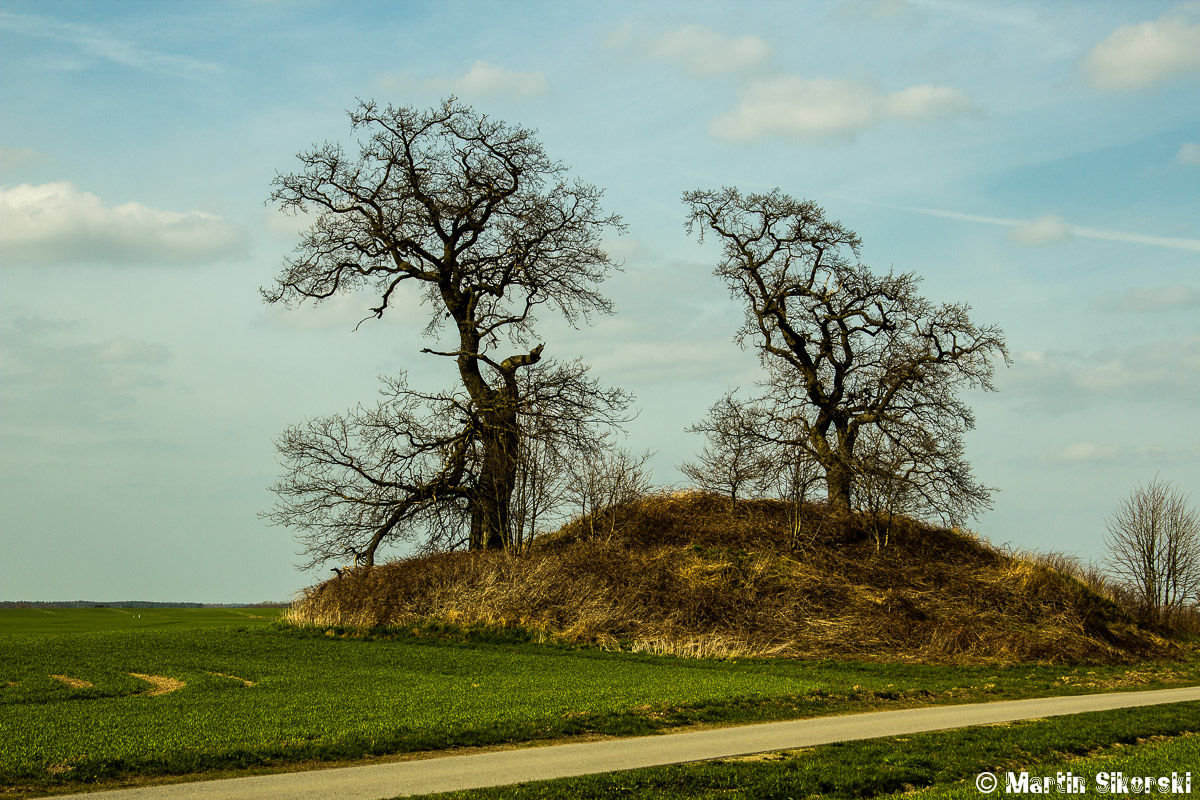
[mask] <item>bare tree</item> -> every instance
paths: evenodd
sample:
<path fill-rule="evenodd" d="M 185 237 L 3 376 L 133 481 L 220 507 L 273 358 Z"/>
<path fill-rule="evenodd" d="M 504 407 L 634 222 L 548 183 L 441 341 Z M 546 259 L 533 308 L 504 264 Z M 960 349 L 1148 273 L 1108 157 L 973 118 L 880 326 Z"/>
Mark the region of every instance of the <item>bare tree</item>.
<path fill-rule="evenodd" d="M 522 413 L 528 401 L 522 376 L 542 362 L 544 343 L 535 344 L 535 311 L 548 307 L 574 325 L 594 312 L 611 313 L 611 303 L 595 289 L 613 266 L 599 239 L 604 231 L 622 226 L 618 217 L 600 211 L 600 189 L 565 177 L 566 167 L 548 158 L 533 132 L 490 119 L 451 99 L 428 111 L 363 103 L 349 114 L 358 152 L 349 155 L 340 145 L 326 143 L 299 155 L 301 171 L 276 177 L 273 198 L 286 212 L 313 213 L 316 218 L 271 288 L 262 290 L 267 302 L 320 302 L 340 293 L 371 289 L 379 299 L 367 319 L 384 317 L 397 291 L 415 286 L 430 312 L 426 335 L 450 341 L 421 351 L 451 360 L 457 370 L 459 389 L 422 397 L 406 389 L 393 393 L 378 421 L 362 410 L 339 423 L 334 417 L 286 432 L 280 450 L 290 471 L 283 483 L 285 502 L 271 518 L 325 539 L 352 518 L 354 531 L 373 527 L 373 542 L 422 517 L 439 525 L 466 518 L 469 548 L 501 548 L 513 543 L 512 497 L 518 483 L 523 440 Z M 329 474 L 343 469 L 363 491 L 341 499 Z M 379 429 L 402 442 L 398 449 L 370 437 Z M 600 408 L 600 417 L 619 415 L 621 408 Z M 620 402 L 628 398 L 602 393 L 599 399 Z M 575 388 L 587 382 L 576 371 Z"/>
<path fill-rule="evenodd" d="M 1156 477 L 1148 486 L 1135 489 L 1130 496 L 1122 501 L 1107 522 L 1106 544 L 1109 551 L 1107 564 L 1116 577 L 1132 589 L 1150 612 L 1160 619 L 1181 608 L 1200 601 L 1200 517 L 1188 504 L 1188 497 L 1170 483 L 1161 481 Z"/>
<path fill-rule="evenodd" d="M 638 455 L 614 446 L 609 440 L 582 458 L 575 459 L 570 465 L 566 496 L 574 515 L 584 522 L 589 540 L 610 539 L 620 529 L 616 514 L 606 513 L 633 502 L 647 494 L 651 487 L 651 478 L 646 466 L 654 454 L 649 450 Z"/>
<path fill-rule="evenodd" d="M 778 455 L 762 435 L 756 420 L 756 409 L 738 400 L 733 392 L 729 392 L 709 409 L 708 417 L 686 429 L 688 432 L 704 434 L 706 441 L 695 462 L 686 461 L 678 467 L 698 488 L 718 494 L 727 495 L 732 503 L 736 503 L 740 492 L 762 493 L 776 481 L 779 470 Z"/>
<path fill-rule="evenodd" d="M 274 488 L 278 500 L 266 519 L 299 529 L 308 567 L 350 556 L 370 566 L 383 543 L 410 542 L 429 552 L 469 546 L 483 448 L 475 435 L 476 424 L 469 396 L 463 390 L 426 395 L 409 387 L 403 376 L 383 380 L 382 399 L 374 408 L 358 408 L 288 428 L 275 444 L 287 471 Z M 592 456 L 626 418 L 618 415 L 630 400 L 622 390 L 601 388 L 580 361 L 561 363 L 543 361 L 522 374 L 517 421 L 520 432 L 513 494 L 507 499 L 511 535 L 505 545 L 519 550 L 537 531 L 539 522 L 564 518 L 570 499 L 565 487 L 571 465 Z"/>
<path fill-rule="evenodd" d="M 780 193 L 743 195 L 733 187 L 715 191 L 689 191 L 682 198 L 689 208 L 688 231 L 718 236 L 723 256 L 715 272 L 746 307 L 745 322 L 736 337 L 741 344 L 752 341 L 769 376 L 761 402 L 778 430 L 799 432 L 793 441 L 821 465 L 830 503 L 835 509 L 850 510 L 862 433 L 875 427 L 898 442 L 916 441 L 913 431 L 928 433 L 908 454 L 926 459 L 913 468 L 928 477 L 939 463 L 954 463 L 959 469 L 925 485 L 920 495 L 930 508 L 946 517 L 987 508 L 989 490 L 976 482 L 961 455 L 961 436 L 975 425 L 972 410 L 957 397 L 960 390 L 972 387 L 993 390 L 993 358 L 1009 359 L 1000 328 L 973 324 L 965 304 L 936 305 L 916 293 L 919 280 L 913 273 L 877 275 L 858 260 L 860 240 L 853 231 L 827 219 L 819 206 Z"/>

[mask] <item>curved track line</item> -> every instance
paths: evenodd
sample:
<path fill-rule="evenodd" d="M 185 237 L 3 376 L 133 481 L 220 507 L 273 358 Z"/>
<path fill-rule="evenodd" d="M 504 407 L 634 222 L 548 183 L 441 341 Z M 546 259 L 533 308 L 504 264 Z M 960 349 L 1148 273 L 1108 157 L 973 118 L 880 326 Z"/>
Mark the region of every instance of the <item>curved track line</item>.
<path fill-rule="evenodd" d="M 186 683 L 182 681 L 165 676 L 135 673 L 126 673 L 132 676 L 151 684 L 155 688 L 140 693 L 136 696 L 160 696 L 175 691 L 184 687 Z"/>
<path fill-rule="evenodd" d="M 255 682 L 236 676 L 224 673 L 208 671 L 208 674 L 219 677 L 227 678 L 241 682 L 246 687 L 252 687 L 256 685 Z"/>
<path fill-rule="evenodd" d="M 48 676 L 63 683 L 72 688 L 78 689 L 85 688 L 89 688 L 93 687 L 93 683 L 83 680 L 74 678 L 64 675 L 55 674 Z"/>

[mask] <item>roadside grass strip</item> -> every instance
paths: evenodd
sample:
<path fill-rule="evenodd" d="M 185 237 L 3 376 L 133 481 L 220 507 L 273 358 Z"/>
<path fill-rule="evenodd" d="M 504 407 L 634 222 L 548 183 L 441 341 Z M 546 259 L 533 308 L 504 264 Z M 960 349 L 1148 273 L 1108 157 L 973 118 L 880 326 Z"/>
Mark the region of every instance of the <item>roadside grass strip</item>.
<path fill-rule="evenodd" d="M 385 631 L 369 635 L 336 629 L 304 630 L 279 625 L 187 627 L 172 626 L 62 634 L 0 634 L 0 789 L 30 791 L 102 783 L 108 786 L 160 776 L 275 770 L 316 761 L 347 763 L 389 754 L 591 735 L 632 736 L 692 725 L 791 719 L 836 713 L 1125 689 L 1151 689 L 1200 682 L 1200 663 L 1141 664 L 1135 667 L 983 666 L 696 659 L 548 646 L 520 642 Z M 77 688 L 62 681 L 63 676 L 92 685 Z"/>
<path fill-rule="evenodd" d="M 1029 784 L 1029 777 L 1057 779 L 1060 772 L 1082 780 L 1086 796 L 1099 794 L 1097 776 L 1103 772 L 1109 789 L 1116 774 L 1175 778 L 1179 786 L 1186 771 L 1192 770 L 1192 793 L 1200 789 L 1200 702 L 1086 713 L 1048 719 L 828 745 L 804 750 L 483 789 L 425 795 L 426 800 L 564 800 L 568 798 L 747 798 L 777 800 L 817 797 L 839 799 L 919 797 L 923 800 L 980 800 L 987 797 L 1044 796 L 1034 792 L 1007 792 L 1010 772 L 1015 787 Z M 981 772 L 997 776 L 996 788 L 990 793 L 981 792 L 976 782 Z M 1109 791 L 1115 799 L 1141 795 Z M 1049 794 L 1065 797 L 1052 785 Z"/>

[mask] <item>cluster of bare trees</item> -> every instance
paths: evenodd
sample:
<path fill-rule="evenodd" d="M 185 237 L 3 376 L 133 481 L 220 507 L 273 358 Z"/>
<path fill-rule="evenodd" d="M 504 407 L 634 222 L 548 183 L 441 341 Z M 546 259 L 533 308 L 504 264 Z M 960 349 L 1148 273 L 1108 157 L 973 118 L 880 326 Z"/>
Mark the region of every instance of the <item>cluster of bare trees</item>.
<path fill-rule="evenodd" d="M 685 192 L 689 231 L 718 238 L 723 256 L 715 272 L 745 309 L 745 319 L 736 340 L 755 349 L 767 376 L 757 396 L 743 401 L 728 394 L 693 431 L 704 433 L 708 441 L 698 463 L 683 466 L 693 480 L 736 496 L 743 487 L 761 490 L 779 483 L 779 475 L 795 475 L 785 485 L 806 487 L 819 478 L 833 509 L 874 511 L 889 519 L 895 513 L 935 514 L 953 523 L 989 507 L 990 489 L 975 481 L 963 450 L 962 435 L 974 426 L 974 415 L 958 394 L 965 388 L 993 389 L 994 360 L 1009 360 L 1000 328 L 972 323 L 966 304 L 934 304 L 916 293 L 920 278 L 911 273 L 877 275 L 858 260 L 860 240 L 853 231 L 827 218 L 817 205 L 779 193 L 742 195 L 736 188 Z"/>
<path fill-rule="evenodd" d="M 420 351 L 454 365 L 454 385 L 431 393 L 410 386 L 404 373 L 384 380 L 379 403 L 292 426 L 276 442 L 284 469 L 268 519 L 298 529 L 310 566 L 352 555 L 370 565 L 385 544 L 406 541 L 432 549 L 517 549 L 570 513 L 599 521 L 599 512 L 648 491 L 647 459 L 614 448 L 613 431 L 629 418 L 630 395 L 591 379 L 586 364 L 550 358 L 535 331 L 536 312 L 553 312 L 574 325 L 613 308 L 596 287 L 615 266 L 601 245 L 602 233 L 623 227 L 619 218 L 600 209 L 601 190 L 566 176 L 565 166 L 549 159 L 531 131 L 490 119 L 452 100 L 426 111 L 364 103 L 350 113 L 354 153 L 329 142 L 299 155 L 300 170 L 276 178 L 272 199 L 285 211 L 308 214 L 314 219 L 265 297 L 268 302 L 319 303 L 341 293 L 368 290 L 378 298 L 367 320 L 388 314 L 397 291 L 419 291 L 429 315 L 425 334 L 438 344 Z M 689 231 L 717 238 L 724 248 L 716 273 L 747 311 L 738 339 L 756 350 L 766 375 L 754 397 L 724 396 L 692 430 L 706 435 L 704 450 L 682 469 L 698 485 L 737 499 L 748 494 L 786 497 L 797 511 L 792 530 L 799 537 L 799 508 L 819 485 L 835 508 L 937 513 L 954 521 L 988 506 L 989 489 L 973 479 L 961 440 L 975 420 L 958 393 L 967 387 L 992 388 L 993 360 L 1009 360 L 1000 329 L 971 323 L 966 305 L 934 304 L 919 295 L 913 273 L 877 275 L 858 260 L 859 238 L 816 206 L 778 192 L 744 195 L 728 188 L 685 193 Z"/>

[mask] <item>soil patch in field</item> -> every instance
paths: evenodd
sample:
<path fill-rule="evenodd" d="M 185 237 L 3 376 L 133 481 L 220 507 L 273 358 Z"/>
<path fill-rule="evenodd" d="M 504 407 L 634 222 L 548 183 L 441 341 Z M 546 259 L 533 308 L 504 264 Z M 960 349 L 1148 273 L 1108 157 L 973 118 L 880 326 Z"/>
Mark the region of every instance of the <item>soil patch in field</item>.
<path fill-rule="evenodd" d="M 175 691 L 184 687 L 186 683 L 182 681 L 165 676 L 135 673 L 127 673 L 130 675 L 151 684 L 154 688 L 145 692 L 140 693 L 139 696 L 158 696 Z"/>
<path fill-rule="evenodd" d="M 49 677 L 53 678 L 75 689 L 92 688 L 93 684 L 87 681 L 63 675 L 50 675 Z"/>

